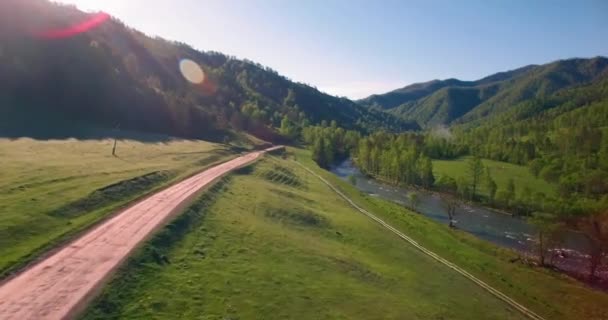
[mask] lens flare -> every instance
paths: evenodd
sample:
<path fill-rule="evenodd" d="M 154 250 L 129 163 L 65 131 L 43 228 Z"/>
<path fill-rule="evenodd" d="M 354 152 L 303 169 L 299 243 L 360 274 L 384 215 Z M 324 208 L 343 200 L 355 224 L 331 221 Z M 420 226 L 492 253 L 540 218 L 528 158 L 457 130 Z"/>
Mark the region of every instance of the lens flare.
<path fill-rule="evenodd" d="M 205 75 L 201 67 L 195 62 L 191 60 L 187 59 L 182 59 L 179 63 L 179 68 L 181 72 L 185 79 L 192 83 L 197 84 L 202 84 L 205 79 Z"/>
<path fill-rule="evenodd" d="M 70 26 L 66 28 L 46 30 L 38 33 L 37 36 L 42 38 L 51 39 L 59 39 L 72 37 L 79 34 L 86 32 L 92 29 L 97 27 L 110 18 L 109 14 L 101 12 L 91 16 L 86 20 L 77 24 Z"/>

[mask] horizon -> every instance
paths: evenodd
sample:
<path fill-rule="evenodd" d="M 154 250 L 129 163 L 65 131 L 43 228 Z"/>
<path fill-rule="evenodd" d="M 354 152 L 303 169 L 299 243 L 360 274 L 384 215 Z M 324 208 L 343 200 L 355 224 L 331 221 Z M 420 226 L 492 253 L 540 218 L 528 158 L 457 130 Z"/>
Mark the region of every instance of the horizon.
<path fill-rule="evenodd" d="M 443 1 L 401 3 L 389 1 L 379 4 L 355 3 L 338 0 L 325 4 L 315 1 L 304 3 L 284 3 L 272 0 L 241 3 L 232 2 L 208 1 L 203 4 L 190 0 L 145 2 L 140 0 L 126 2 L 119 0 L 58 0 L 62 3 L 74 5 L 84 11 L 105 11 L 128 25 L 149 35 L 186 43 L 200 51 L 217 51 L 241 59 L 247 59 L 269 67 L 292 80 L 313 86 L 326 93 L 355 100 L 387 92 L 417 83 L 454 78 L 467 81 L 474 81 L 495 73 L 508 71 L 530 65 L 536 65 L 575 58 L 608 57 L 608 44 L 595 40 L 608 32 L 608 3 L 591 0 L 580 3 L 542 1 L 532 4 L 521 1 L 489 5 L 478 1 L 456 4 Z M 451 28 L 457 22 L 460 28 Z"/>

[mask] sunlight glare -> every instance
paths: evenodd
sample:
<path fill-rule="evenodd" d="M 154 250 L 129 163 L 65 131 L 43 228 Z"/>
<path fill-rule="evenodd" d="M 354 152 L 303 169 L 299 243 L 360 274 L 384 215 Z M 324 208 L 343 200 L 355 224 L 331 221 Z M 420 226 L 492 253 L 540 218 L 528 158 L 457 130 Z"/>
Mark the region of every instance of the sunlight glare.
<path fill-rule="evenodd" d="M 187 59 L 182 59 L 179 64 L 180 71 L 186 80 L 192 83 L 197 84 L 202 84 L 205 79 L 205 75 L 201 67 L 195 62 L 191 60 Z"/>

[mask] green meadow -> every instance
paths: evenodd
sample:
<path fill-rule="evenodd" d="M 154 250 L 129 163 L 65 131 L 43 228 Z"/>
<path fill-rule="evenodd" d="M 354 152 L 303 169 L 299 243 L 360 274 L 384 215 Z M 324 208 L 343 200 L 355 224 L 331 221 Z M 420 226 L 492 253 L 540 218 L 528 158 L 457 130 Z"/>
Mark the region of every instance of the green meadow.
<path fill-rule="evenodd" d="M 14 139 L 0 139 L 0 220 L 0 274 L 4 275 L 28 262 L 39 254 L 103 218 L 133 200 L 212 164 L 235 156 L 225 146 L 197 140 L 166 139 L 161 142 L 143 142 L 126 138 L 118 141 L 116 156 L 112 156 L 113 139 L 89 140 L 64 139 L 60 140 L 35 140 L 27 138 Z"/>
<path fill-rule="evenodd" d="M 526 185 L 532 192 L 541 192 L 548 196 L 553 196 L 556 192 L 556 187 L 541 178 L 538 178 L 531 174 L 527 167 L 504 162 L 483 159 L 482 162 L 485 167 L 489 169 L 492 177 L 495 181 L 499 190 L 506 190 L 509 179 L 513 179 L 516 190 L 516 194 L 519 194 Z M 467 162 L 468 156 L 454 160 L 432 160 L 434 177 L 445 175 L 457 179 L 460 177 L 468 178 L 468 166 Z M 487 196 L 488 192 L 484 183 L 480 183 L 479 192 Z"/>
<path fill-rule="evenodd" d="M 524 319 L 522 315 L 450 269 L 436 262 L 355 210 L 323 183 L 290 160 L 267 156 L 256 164 L 242 169 L 226 178 L 208 191 L 187 210 L 148 242 L 122 267 L 82 317 L 86 319 L 120 318 L 125 319 Z M 514 254 L 415 214 L 400 206 L 361 194 L 353 187 L 316 166 L 307 151 L 291 149 L 298 161 L 326 177 L 358 203 L 413 237 L 422 244 L 453 261 L 548 319 L 600 319 L 608 310 L 608 297 L 557 274 L 508 261 Z"/>

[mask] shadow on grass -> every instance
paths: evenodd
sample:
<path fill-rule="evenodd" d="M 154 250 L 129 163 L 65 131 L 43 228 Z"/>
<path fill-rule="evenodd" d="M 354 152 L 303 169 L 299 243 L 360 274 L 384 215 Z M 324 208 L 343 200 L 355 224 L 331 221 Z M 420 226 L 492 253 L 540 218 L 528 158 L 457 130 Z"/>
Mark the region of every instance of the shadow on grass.
<path fill-rule="evenodd" d="M 168 143 L 175 140 L 195 140 L 199 139 L 211 142 L 220 143 L 227 140 L 235 139 L 234 133 L 222 131 L 211 132 L 207 134 L 194 136 L 190 135 L 182 135 L 167 128 L 149 128 L 133 126 L 128 124 L 101 125 L 71 120 L 66 115 L 44 114 L 34 114 L 23 112 L 12 112 L 0 110 L 0 138 L 16 139 L 21 138 L 29 138 L 37 140 L 64 140 L 68 139 L 87 140 L 101 140 L 105 139 L 134 140 L 144 143 Z"/>
<path fill-rule="evenodd" d="M 141 193 L 169 180 L 175 176 L 175 172 L 165 171 L 156 171 L 130 179 L 121 181 L 104 187 L 94 191 L 87 196 L 76 201 L 67 204 L 48 213 L 49 215 L 57 217 L 72 218 L 85 214 L 94 210 Z"/>

